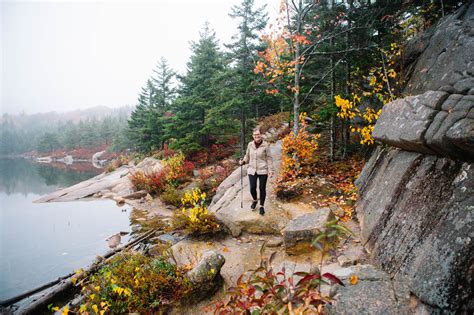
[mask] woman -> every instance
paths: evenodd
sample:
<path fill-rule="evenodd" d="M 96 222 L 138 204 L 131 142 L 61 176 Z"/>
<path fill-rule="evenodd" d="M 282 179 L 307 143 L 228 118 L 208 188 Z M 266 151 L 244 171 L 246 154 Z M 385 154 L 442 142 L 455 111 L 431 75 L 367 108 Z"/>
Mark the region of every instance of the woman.
<path fill-rule="evenodd" d="M 259 214 L 263 216 L 265 214 L 264 205 L 266 194 L 266 184 L 269 176 L 272 176 L 272 159 L 268 143 L 263 140 L 260 130 L 257 128 L 253 130 L 253 140 L 248 144 L 245 156 L 240 162 L 240 165 L 249 164 L 247 169 L 248 177 L 249 175 L 250 190 L 253 200 L 251 207 L 252 211 L 255 210 L 258 202 L 257 195 L 257 179 L 259 182 L 260 204 Z"/>

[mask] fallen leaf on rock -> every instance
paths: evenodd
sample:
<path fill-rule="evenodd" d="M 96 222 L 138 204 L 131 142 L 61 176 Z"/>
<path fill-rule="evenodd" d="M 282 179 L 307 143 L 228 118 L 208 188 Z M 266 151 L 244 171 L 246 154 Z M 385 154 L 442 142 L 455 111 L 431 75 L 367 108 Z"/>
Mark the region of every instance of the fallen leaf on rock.
<path fill-rule="evenodd" d="M 358 283 L 358 277 L 355 275 L 353 275 L 351 276 L 349 281 L 351 285 L 354 285 Z"/>

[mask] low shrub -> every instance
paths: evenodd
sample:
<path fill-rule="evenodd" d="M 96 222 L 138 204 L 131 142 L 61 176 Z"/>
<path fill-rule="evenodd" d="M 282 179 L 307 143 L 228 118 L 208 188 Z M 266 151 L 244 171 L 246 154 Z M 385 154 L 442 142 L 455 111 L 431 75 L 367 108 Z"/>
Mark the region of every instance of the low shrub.
<path fill-rule="evenodd" d="M 160 196 L 160 198 L 164 203 L 178 207 L 182 204 L 181 203 L 182 194 L 178 189 L 171 185 L 167 185 L 164 190 Z"/>
<path fill-rule="evenodd" d="M 163 167 L 160 171 L 150 172 L 137 171 L 131 174 L 130 179 L 135 189 L 140 190 L 144 189 L 153 194 L 160 194 L 165 191 L 167 186 L 177 187 L 178 185 L 187 181 L 193 176 L 194 165 L 192 162 L 186 161 L 182 153 L 178 153 L 162 161 Z"/>
<path fill-rule="evenodd" d="M 106 166 L 105 171 L 107 173 L 109 173 L 124 165 L 127 165 L 131 160 L 130 156 L 122 155 L 114 159 Z"/>
<path fill-rule="evenodd" d="M 170 305 L 178 303 L 189 295 L 192 290 L 190 282 L 185 275 L 188 270 L 177 266 L 169 261 L 167 257 L 163 256 L 154 259 L 139 253 L 126 252 L 113 258 L 108 266 L 103 267 L 95 274 L 89 277 L 88 281 L 82 283 L 82 292 L 86 298 L 85 303 L 80 306 L 79 313 L 101 314 L 106 313 L 115 314 L 132 313 L 152 313 L 165 314 Z"/>
<path fill-rule="evenodd" d="M 232 172 L 232 166 L 227 163 L 222 163 L 221 165 L 213 166 L 207 168 L 201 169 L 199 175 L 197 183 L 199 188 L 206 193 L 208 200 L 212 198 L 215 194 L 218 187 Z"/>
<path fill-rule="evenodd" d="M 141 171 L 140 170 L 135 172 L 130 175 L 130 179 L 135 190 L 145 190 L 152 194 L 159 194 L 164 191 L 167 183 L 167 169 L 163 168 L 162 170 L 156 172 L 152 172 L 148 173 Z"/>
<path fill-rule="evenodd" d="M 174 230 L 183 230 L 185 233 L 194 235 L 213 234 L 219 232 L 221 228 L 214 214 L 209 212 L 205 203 L 206 197 L 206 193 L 202 192 L 199 188 L 196 188 L 191 191 L 186 192 L 181 200 L 182 205 L 183 207 L 181 211 L 175 211 L 173 218 L 172 225 Z"/>
<path fill-rule="evenodd" d="M 329 273 L 322 274 L 318 268 L 314 268 L 309 272 L 295 272 L 288 276 L 284 266 L 279 272 L 275 272 L 271 265 L 275 253 L 272 254 L 269 259 L 263 259 L 263 247 L 262 245 L 260 267 L 255 270 L 251 270 L 238 278 L 236 286 L 226 290 L 230 298 L 225 302 L 218 302 L 215 308 L 215 314 L 322 314 L 324 305 L 330 301 L 331 297 L 326 297 L 321 294 L 321 284 L 342 283 L 337 277 Z"/>

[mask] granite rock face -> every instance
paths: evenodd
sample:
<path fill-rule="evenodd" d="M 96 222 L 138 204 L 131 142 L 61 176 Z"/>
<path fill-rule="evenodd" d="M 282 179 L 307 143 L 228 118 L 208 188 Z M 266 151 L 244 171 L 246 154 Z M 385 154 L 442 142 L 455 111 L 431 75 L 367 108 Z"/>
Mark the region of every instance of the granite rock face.
<path fill-rule="evenodd" d="M 406 91 L 410 96 L 395 101 L 386 105 L 375 127 L 373 137 L 387 146 L 376 148 L 356 183 L 361 195 L 355 207 L 361 226 L 361 238 L 375 264 L 390 275 L 393 281 L 406 284 L 413 297 L 431 313 L 468 313 L 474 310 L 474 186 L 474 5 L 470 3 L 456 13 L 443 19 L 437 27 L 408 44 L 405 64 L 412 72 Z"/>
<path fill-rule="evenodd" d="M 411 75 L 406 88 L 407 94 L 414 95 L 420 94 L 430 90 L 435 91 L 440 90 L 455 94 L 474 95 L 474 64 L 473 59 L 474 43 L 473 39 L 474 35 L 474 7 L 471 2 L 471 5 L 466 5 L 455 13 L 442 20 L 437 26 L 408 44 L 405 55 L 404 68 L 411 70 Z"/>
<path fill-rule="evenodd" d="M 404 315 L 413 313 L 409 301 L 410 297 L 408 288 L 400 282 L 392 280 L 387 273 L 379 270 L 371 265 L 358 265 L 334 271 L 334 274 L 344 283 L 344 287 L 339 286 L 332 302 L 326 308 L 326 314 L 381 314 L 388 315 L 397 314 Z M 356 283 L 351 284 L 349 280 L 354 275 L 357 279 Z"/>
<path fill-rule="evenodd" d="M 372 258 L 377 264 L 394 277 L 408 283 L 413 293 L 425 303 L 444 309 L 455 309 L 468 305 L 472 308 L 473 297 L 472 293 L 474 256 L 474 169 L 471 164 L 446 158 L 394 149 L 377 149 L 364 169 L 358 182 L 361 198 L 355 206 L 361 226 L 361 236 Z"/>

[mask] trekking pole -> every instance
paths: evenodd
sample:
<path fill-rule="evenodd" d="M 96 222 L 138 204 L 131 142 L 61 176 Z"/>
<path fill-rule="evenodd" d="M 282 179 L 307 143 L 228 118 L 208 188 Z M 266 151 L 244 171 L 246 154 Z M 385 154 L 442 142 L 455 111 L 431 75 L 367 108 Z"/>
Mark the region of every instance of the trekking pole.
<path fill-rule="evenodd" d="M 243 166 L 241 163 L 240 168 L 241 172 L 240 176 L 241 178 L 240 177 L 241 187 L 241 210 L 243 207 Z"/>

